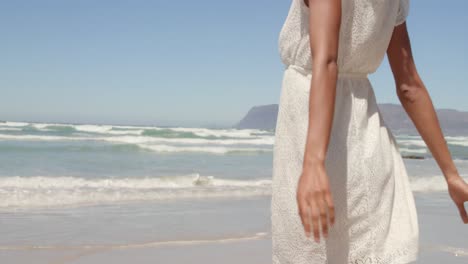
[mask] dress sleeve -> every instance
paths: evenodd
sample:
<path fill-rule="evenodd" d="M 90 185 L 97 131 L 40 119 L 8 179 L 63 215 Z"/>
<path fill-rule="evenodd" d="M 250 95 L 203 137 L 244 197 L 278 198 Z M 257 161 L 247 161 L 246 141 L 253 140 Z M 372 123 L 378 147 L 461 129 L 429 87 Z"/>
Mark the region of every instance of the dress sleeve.
<path fill-rule="evenodd" d="M 409 7 L 410 3 L 408 2 L 411 0 L 399 0 L 399 6 L 396 21 L 395 26 L 397 26 L 405 22 L 409 12 Z"/>

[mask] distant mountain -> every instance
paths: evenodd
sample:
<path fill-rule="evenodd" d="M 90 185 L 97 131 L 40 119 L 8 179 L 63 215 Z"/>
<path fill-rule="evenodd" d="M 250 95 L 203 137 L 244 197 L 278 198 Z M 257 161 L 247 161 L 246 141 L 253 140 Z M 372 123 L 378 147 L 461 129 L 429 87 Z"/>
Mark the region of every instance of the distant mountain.
<path fill-rule="evenodd" d="M 278 104 L 270 104 L 272 105 L 256 106 L 250 109 L 245 117 L 233 127 L 240 129 L 258 129 L 274 131 L 276 125 L 278 110 Z M 418 135 L 417 130 L 402 106 L 398 104 L 383 103 L 378 105 L 382 115 L 382 117 L 390 129 L 396 134 L 401 134 Z M 451 109 L 436 109 L 437 115 L 443 131 L 446 136 L 451 136 L 468 135 L 468 112 Z"/>
<path fill-rule="evenodd" d="M 277 119 L 278 109 L 278 104 L 269 104 L 271 105 L 255 106 L 250 109 L 245 117 L 237 124 L 233 127 L 240 129 L 257 129 L 268 130 L 273 131 L 275 128 Z"/>

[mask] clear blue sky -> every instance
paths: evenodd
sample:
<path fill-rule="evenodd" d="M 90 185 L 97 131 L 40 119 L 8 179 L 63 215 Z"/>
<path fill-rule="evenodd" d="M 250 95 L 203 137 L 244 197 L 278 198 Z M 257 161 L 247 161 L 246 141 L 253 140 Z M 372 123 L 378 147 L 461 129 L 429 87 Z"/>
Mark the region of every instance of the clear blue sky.
<path fill-rule="evenodd" d="M 290 1 L 245 0 L 235 1 L 204 0 L 200 1 L 82 0 L 78 1 L 62 0 L 21 1 L 0 1 L 0 90 L 0 120 L 25 120 L 29 121 L 184 125 L 188 126 L 209 125 L 230 125 L 238 121 L 254 105 L 278 103 L 279 99 L 283 69 L 278 52 L 278 35 L 290 6 Z M 468 0 L 456 0 L 445 2 L 430 0 L 412 0 L 408 22 L 416 63 L 436 107 L 468 110 L 468 19 L 466 15 Z M 386 60 L 377 73 L 371 76 L 378 102 L 398 103 L 390 70 Z"/>

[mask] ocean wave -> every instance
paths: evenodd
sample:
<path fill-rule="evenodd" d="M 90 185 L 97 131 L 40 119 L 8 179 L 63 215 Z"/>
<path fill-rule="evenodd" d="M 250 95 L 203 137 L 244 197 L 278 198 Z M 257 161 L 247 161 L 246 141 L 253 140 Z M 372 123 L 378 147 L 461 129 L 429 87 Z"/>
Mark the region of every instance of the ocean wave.
<path fill-rule="evenodd" d="M 454 141 L 468 141 L 468 137 L 466 136 L 445 136 L 446 141 L 447 140 Z"/>
<path fill-rule="evenodd" d="M 212 136 L 217 137 L 242 138 L 251 138 L 253 134 L 258 135 L 271 135 L 271 132 L 266 131 L 257 129 L 219 129 L 197 128 L 191 128 L 175 127 L 169 129 L 180 132 L 192 132 L 197 135 L 203 137 L 208 137 Z"/>
<path fill-rule="evenodd" d="M 139 147 L 153 151 L 158 152 L 200 152 L 216 154 L 240 153 L 255 153 L 272 152 L 272 148 L 258 148 L 236 147 L 210 146 L 182 146 L 160 145 L 152 145 L 138 144 Z"/>
<path fill-rule="evenodd" d="M 213 176 L 202 176 L 196 173 L 187 175 L 152 178 L 111 178 L 89 179 L 74 177 L 47 177 L 43 176 L 27 177 L 0 177 L 0 208 L 35 207 L 47 207 L 71 205 L 93 204 L 138 201 L 148 201 L 224 197 L 242 197 L 263 196 L 271 194 L 271 179 L 245 180 L 238 180 L 217 178 Z"/>
<path fill-rule="evenodd" d="M 43 140 L 45 141 L 58 140 L 65 141 L 69 140 L 73 141 L 80 140 L 88 140 L 103 141 L 121 143 L 137 144 L 148 143 L 166 143 L 189 144 L 208 144 L 231 145 L 247 144 L 248 145 L 274 145 L 274 136 L 269 136 L 260 138 L 242 139 L 222 139 L 212 140 L 200 138 L 162 138 L 139 136 L 132 136 L 128 135 L 103 137 L 104 136 L 73 136 L 39 135 L 20 135 L 0 134 L 0 140 L 34 140 L 39 141 Z"/>
<path fill-rule="evenodd" d="M 398 143 L 405 146 L 412 146 L 427 147 L 427 145 L 423 139 L 419 136 L 404 136 L 400 135 L 399 137 L 397 134 L 396 138 Z M 468 137 L 464 136 L 445 136 L 445 141 L 446 139 L 447 144 L 452 145 L 459 146 L 468 147 Z"/>
<path fill-rule="evenodd" d="M 140 136 L 131 136 L 127 135 L 119 136 L 78 136 L 44 135 L 18 135 L 0 134 L 0 140 L 35 141 L 98 141 L 113 144 L 133 145 L 137 146 L 141 149 L 157 152 L 198 152 L 218 154 L 235 153 L 254 153 L 271 152 L 274 141 L 274 137 L 268 136 L 268 137 L 248 139 L 236 139 L 212 140 L 200 138 L 160 138 Z"/>
<path fill-rule="evenodd" d="M 0 123 L 1 126 L 16 127 L 20 127 L 29 125 L 31 123 L 21 122 L 16 122 L 6 121 L 8 122 Z"/>
<path fill-rule="evenodd" d="M 75 132 L 82 132 L 90 134 L 98 134 L 121 135 L 139 135 L 142 133 L 143 129 L 124 127 L 126 128 L 116 126 L 104 125 L 82 125 L 60 124 L 54 124 L 48 123 L 40 124 L 39 123 L 30 125 L 39 131 L 48 132 L 64 132 L 68 133 Z"/>
<path fill-rule="evenodd" d="M 106 133 L 112 129 L 113 127 L 109 125 L 75 125 L 74 128 L 78 131 L 88 132 L 95 133 Z"/>
<path fill-rule="evenodd" d="M 77 131 L 76 130 L 73 126 L 56 124 L 57 125 L 47 124 L 48 125 L 42 124 L 35 124 L 33 125 L 24 127 L 22 131 L 27 133 L 28 132 L 51 132 L 55 134 L 70 135 Z"/>
<path fill-rule="evenodd" d="M 468 141 L 448 141 L 447 144 L 449 145 L 460 146 L 464 147 L 468 147 Z"/>
<path fill-rule="evenodd" d="M 130 136 L 123 136 L 119 137 L 105 137 L 95 138 L 98 140 L 121 143 L 138 144 L 152 143 L 177 144 L 207 145 L 266 145 L 274 145 L 274 137 L 269 137 L 246 139 L 223 139 L 213 140 L 198 138 L 158 138 L 139 136 L 140 137 Z"/>
<path fill-rule="evenodd" d="M 62 136 L 42 135 L 12 135 L 0 134 L 0 140 L 22 140 L 43 141 L 56 141 L 63 140 L 61 141 L 74 140 L 82 140 L 82 138 L 77 138 Z"/>
<path fill-rule="evenodd" d="M 397 143 L 400 145 L 407 146 L 414 146 L 423 147 L 427 147 L 427 146 L 423 140 L 409 139 L 397 139 Z"/>
<path fill-rule="evenodd" d="M 421 136 L 417 135 L 401 134 L 395 134 L 395 137 L 398 138 L 419 138 L 420 140 Z"/>
<path fill-rule="evenodd" d="M 20 127 L 4 127 L 0 126 L 0 131 L 22 131 L 22 128 Z"/>
<path fill-rule="evenodd" d="M 411 189 L 416 192 L 438 192 L 447 191 L 447 184 L 445 179 L 443 175 L 433 175 L 435 176 L 415 177 L 409 177 L 410 181 Z M 468 177 L 464 176 L 462 176 L 465 180 L 466 181 L 468 182 Z"/>
<path fill-rule="evenodd" d="M 270 185 L 272 181 L 268 179 L 252 180 L 239 180 L 216 178 L 213 176 L 202 176 L 196 172 L 192 174 L 176 176 L 155 177 L 135 178 L 106 178 L 94 179 L 65 176 L 54 177 L 46 176 L 20 177 L 21 176 L 0 177 L 0 188 L 15 188 L 38 189 L 43 189 L 58 188 L 62 189 L 89 188 L 102 188 L 119 189 L 123 188 L 132 189 L 176 188 L 184 188 L 202 186 L 233 186 L 238 187 L 261 186 Z"/>
<path fill-rule="evenodd" d="M 199 128 L 173 127 L 143 126 L 102 125 L 82 124 L 41 123 L 10 122 L 0 123 L 0 131 L 4 128 L 3 130 L 18 131 L 22 131 L 26 133 L 41 132 L 51 132 L 69 134 L 74 132 L 95 135 L 129 135 L 153 137 L 164 138 L 183 138 L 192 139 L 196 138 L 207 139 L 249 139 L 257 137 L 270 136 L 274 136 L 273 132 L 255 129 L 221 129 Z"/>
<path fill-rule="evenodd" d="M 427 149 L 423 148 L 417 149 L 412 149 L 403 147 L 399 147 L 400 152 L 408 153 L 423 154 L 428 154 Z"/>

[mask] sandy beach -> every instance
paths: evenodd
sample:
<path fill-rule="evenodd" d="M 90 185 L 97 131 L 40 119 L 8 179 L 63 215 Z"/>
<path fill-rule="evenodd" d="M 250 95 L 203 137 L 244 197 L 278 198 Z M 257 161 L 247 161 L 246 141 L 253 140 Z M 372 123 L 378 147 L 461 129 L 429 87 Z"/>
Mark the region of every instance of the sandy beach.
<path fill-rule="evenodd" d="M 18 246 L 21 236 L 11 236 L 9 240 L 17 240 L 17 244 L 3 238 L 0 253 L 2 263 L 71 264 L 85 263 L 89 264 L 106 263 L 169 263 L 173 264 L 229 263 L 264 264 L 271 263 L 271 244 L 269 224 L 269 199 L 266 197 L 246 200 L 223 200 L 216 203 L 196 203 L 183 202 L 171 206 L 178 209 L 164 212 L 164 204 L 155 204 L 151 206 L 134 204 L 123 207 L 89 207 L 75 208 L 74 219 L 66 219 L 50 210 L 47 220 L 17 217 L 4 219 L 2 225 L 14 226 L 17 231 L 23 233 L 23 244 Z M 468 248 L 467 244 L 468 230 L 461 222 L 455 209 L 441 192 L 438 203 L 428 204 L 425 195 L 416 195 L 417 205 L 421 236 L 420 257 L 417 263 L 468 263 Z M 113 219 L 111 211 L 125 210 L 132 214 Z M 185 213 L 168 222 L 177 210 Z M 32 223 L 41 225 L 42 220 L 42 226 L 40 230 L 33 231 Z M 70 230 L 70 226 L 75 226 L 74 230 Z"/>

